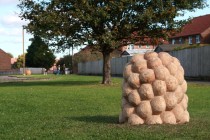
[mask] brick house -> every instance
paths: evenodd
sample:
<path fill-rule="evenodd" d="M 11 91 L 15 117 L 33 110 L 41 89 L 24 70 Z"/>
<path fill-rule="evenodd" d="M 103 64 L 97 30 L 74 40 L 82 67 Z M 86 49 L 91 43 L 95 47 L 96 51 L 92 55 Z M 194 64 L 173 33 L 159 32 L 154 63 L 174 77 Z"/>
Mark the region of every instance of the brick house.
<path fill-rule="evenodd" d="M 6 71 L 11 70 L 11 56 L 5 52 L 1 49 L 0 50 L 0 71 Z"/>
<path fill-rule="evenodd" d="M 174 35 L 169 38 L 169 43 L 172 44 L 190 44 L 188 45 L 195 44 L 210 44 L 210 14 L 206 15 L 193 18 L 190 23 L 187 24 L 183 27 L 181 32 Z"/>

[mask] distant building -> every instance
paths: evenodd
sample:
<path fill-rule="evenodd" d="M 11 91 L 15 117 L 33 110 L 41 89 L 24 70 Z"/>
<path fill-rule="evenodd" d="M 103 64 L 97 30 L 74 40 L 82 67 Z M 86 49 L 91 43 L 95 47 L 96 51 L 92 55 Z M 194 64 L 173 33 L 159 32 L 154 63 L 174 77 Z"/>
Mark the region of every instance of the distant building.
<path fill-rule="evenodd" d="M 11 64 L 13 64 L 17 62 L 17 58 L 11 58 Z"/>
<path fill-rule="evenodd" d="M 190 23 L 186 24 L 183 28 L 181 32 L 174 35 L 169 38 L 169 43 L 172 44 L 190 44 L 188 45 L 197 44 L 210 44 L 210 14 L 206 15 L 193 18 Z"/>
<path fill-rule="evenodd" d="M 0 71 L 6 71 L 11 70 L 11 56 L 5 52 L 1 49 L 0 50 Z"/>
<path fill-rule="evenodd" d="M 126 50 L 121 53 L 121 56 L 132 56 L 136 54 L 143 54 L 150 51 L 154 51 L 154 49 L 135 49 L 131 50 Z"/>
<path fill-rule="evenodd" d="M 168 44 L 168 41 L 165 40 L 161 38 L 157 40 L 152 40 L 151 38 L 145 37 L 143 40 L 139 41 L 134 44 L 131 44 L 131 43 L 127 45 L 123 46 L 122 45 L 119 49 L 122 53 L 121 52 L 121 56 L 125 56 L 128 55 L 132 56 L 136 54 L 143 54 L 149 51 L 154 51 L 155 49 L 158 45 L 159 44 Z"/>

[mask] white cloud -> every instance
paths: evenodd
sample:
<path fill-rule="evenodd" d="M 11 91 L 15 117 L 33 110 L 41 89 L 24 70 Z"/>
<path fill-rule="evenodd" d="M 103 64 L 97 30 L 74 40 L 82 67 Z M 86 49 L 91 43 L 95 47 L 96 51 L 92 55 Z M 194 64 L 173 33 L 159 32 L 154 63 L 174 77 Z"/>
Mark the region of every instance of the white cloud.
<path fill-rule="evenodd" d="M 1 25 L 5 27 L 21 27 L 22 25 L 26 25 L 27 24 L 26 21 L 21 20 L 20 16 L 19 18 L 18 15 L 13 14 L 11 15 L 3 16 L 0 20 Z"/>
<path fill-rule="evenodd" d="M 17 4 L 18 4 L 19 1 L 17 0 L 0 0 L 0 5 L 7 5 L 14 4 L 12 5 Z"/>
<path fill-rule="evenodd" d="M 4 37 L 3 36 L 5 37 L 6 36 L 21 36 L 22 32 L 22 28 L 3 28 L 5 29 L 1 28 L 0 29 L 0 36 Z"/>

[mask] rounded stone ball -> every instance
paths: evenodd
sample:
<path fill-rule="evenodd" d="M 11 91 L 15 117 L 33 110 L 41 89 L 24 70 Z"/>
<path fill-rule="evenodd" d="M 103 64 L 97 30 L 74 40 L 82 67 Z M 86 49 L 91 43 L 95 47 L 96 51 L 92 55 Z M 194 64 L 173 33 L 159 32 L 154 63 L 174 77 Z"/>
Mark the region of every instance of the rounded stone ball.
<path fill-rule="evenodd" d="M 127 63 L 124 68 L 123 75 L 124 79 L 127 80 L 128 78 L 132 73 L 132 64 L 131 63 Z"/>
<path fill-rule="evenodd" d="M 185 73 L 183 68 L 180 64 L 180 66 L 178 66 L 178 70 L 180 71 L 183 76 L 184 74 Z"/>
<path fill-rule="evenodd" d="M 181 86 L 178 86 L 174 93 L 175 93 L 175 95 L 177 99 L 177 103 L 179 104 L 182 100 L 184 97 L 184 92 L 182 90 Z"/>
<path fill-rule="evenodd" d="M 155 52 L 147 52 L 144 54 L 144 58 L 147 60 L 149 60 L 153 58 L 158 57 L 158 54 Z"/>
<path fill-rule="evenodd" d="M 172 55 L 171 57 L 168 53 L 164 52 L 160 52 L 158 55 L 158 56 L 161 60 L 163 65 L 167 66 L 167 65 L 173 61 Z"/>
<path fill-rule="evenodd" d="M 166 85 L 165 81 L 159 80 L 155 80 L 152 84 L 152 86 L 154 93 L 155 96 L 160 96 L 165 94 L 167 89 L 166 86 Z"/>
<path fill-rule="evenodd" d="M 155 97 L 154 96 L 153 90 L 151 84 L 142 84 L 140 88 L 138 89 L 139 93 L 140 96 L 142 100 L 149 100 Z"/>
<path fill-rule="evenodd" d="M 184 81 L 184 75 L 178 70 L 175 76 L 175 77 L 177 80 L 179 85 L 183 85 L 182 84 Z"/>
<path fill-rule="evenodd" d="M 154 71 L 156 80 L 160 80 L 165 81 L 168 76 L 169 78 L 170 74 L 170 73 L 167 68 L 161 65 L 161 66 L 154 68 Z"/>
<path fill-rule="evenodd" d="M 150 83 L 154 81 L 155 79 L 155 75 L 153 70 L 151 69 L 145 69 L 141 70 L 141 72 L 139 74 L 140 81 L 143 83 Z"/>
<path fill-rule="evenodd" d="M 150 103 L 151 105 L 151 107 L 154 115 L 155 113 L 156 115 L 161 113 L 162 112 L 166 110 L 166 104 L 164 98 L 161 96 L 157 96 L 153 98 Z"/>
<path fill-rule="evenodd" d="M 182 106 L 184 110 L 187 110 L 188 104 L 188 97 L 185 93 L 184 96 L 181 102 L 180 103 L 181 107 Z"/>
<path fill-rule="evenodd" d="M 128 96 L 128 99 L 129 103 L 130 103 L 135 106 L 137 106 L 141 101 L 140 96 L 137 90 L 133 90 Z"/>
<path fill-rule="evenodd" d="M 172 110 L 177 104 L 177 99 L 174 92 L 167 92 L 164 96 L 165 101 L 166 105 L 166 109 L 168 110 Z"/>
<path fill-rule="evenodd" d="M 126 97 L 127 96 L 133 91 L 133 88 L 127 83 L 129 82 L 123 81 L 122 88 L 122 96 Z"/>
<path fill-rule="evenodd" d="M 187 91 L 187 82 L 184 80 L 181 86 L 183 92 L 186 93 Z"/>
<path fill-rule="evenodd" d="M 150 58 L 147 62 L 147 64 L 148 68 L 153 69 L 161 65 L 162 65 L 162 60 L 161 62 L 160 58 L 156 57 L 152 58 Z"/>
<path fill-rule="evenodd" d="M 180 66 L 181 65 L 179 60 L 175 57 L 172 57 L 172 61 L 176 66 Z"/>
<path fill-rule="evenodd" d="M 133 88 L 139 88 L 140 87 L 140 83 L 139 74 L 137 73 L 133 73 L 129 76 L 128 80 L 128 84 Z"/>
<path fill-rule="evenodd" d="M 137 125 L 145 123 L 144 122 L 144 120 L 137 115 L 135 114 L 131 114 L 128 119 L 128 123 L 132 125 Z"/>
<path fill-rule="evenodd" d="M 137 54 L 133 56 L 130 60 L 131 63 L 133 64 L 140 60 L 144 59 L 144 54 Z"/>
<path fill-rule="evenodd" d="M 137 61 L 132 65 L 132 67 L 131 68 L 133 72 L 138 73 L 140 73 L 142 71 L 140 70 L 147 69 L 147 61 L 145 59 L 141 59 Z"/>
<path fill-rule="evenodd" d="M 129 104 L 125 104 L 125 106 L 123 108 L 123 114 L 122 115 L 126 118 L 128 118 L 132 113 L 133 115 L 134 109 L 134 107 L 133 106 Z"/>
<path fill-rule="evenodd" d="M 189 117 L 189 112 L 186 110 L 185 110 L 181 119 L 179 122 L 181 124 L 189 122 L 190 116 Z"/>
<path fill-rule="evenodd" d="M 167 91 L 169 91 L 170 92 L 175 91 L 178 86 L 178 82 L 176 78 L 175 77 L 170 75 L 170 76 L 166 78 L 166 83 Z"/>
<path fill-rule="evenodd" d="M 176 64 L 172 62 L 170 63 L 166 66 L 169 71 L 171 75 L 175 76 L 177 73 L 178 69 Z"/>
<path fill-rule="evenodd" d="M 147 118 L 145 122 L 145 123 L 150 125 L 151 124 L 162 124 L 163 123 L 161 117 L 160 119 L 160 115 L 152 115 L 148 117 Z"/>
<path fill-rule="evenodd" d="M 123 108 L 126 104 L 130 104 L 129 103 L 125 97 L 122 97 L 121 102 L 121 106 L 122 110 Z"/>
<path fill-rule="evenodd" d="M 141 103 L 137 106 L 136 111 L 139 116 L 144 119 L 147 118 L 147 117 L 152 115 L 152 109 L 149 101 L 141 101 Z"/>
<path fill-rule="evenodd" d="M 172 111 L 174 113 L 176 120 L 176 122 L 178 122 L 182 119 L 184 112 L 184 110 L 182 106 L 181 105 L 177 104 Z"/>
<path fill-rule="evenodd" d="M 171 111 L 166 111 L 162 113 L 161 114 L 160 116 L 164 124 L 176 124 L 176 119 L 174 115 Z"/>

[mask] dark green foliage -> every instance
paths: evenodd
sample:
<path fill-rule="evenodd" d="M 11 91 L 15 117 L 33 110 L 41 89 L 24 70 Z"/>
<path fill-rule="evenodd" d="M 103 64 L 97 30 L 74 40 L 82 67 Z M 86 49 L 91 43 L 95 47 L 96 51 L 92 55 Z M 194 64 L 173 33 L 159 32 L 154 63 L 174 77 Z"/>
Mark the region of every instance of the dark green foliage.
<path fill-rule="evenodd" d="M 23 55 L 19 55 L 16 62 L 13 64 L 12 63 L 12 68 L 15 69 L 24 67 L 23 66 Z"/>
<path fill-rule="evenodd" d="M 34 36 L 33 40 L 32 38 L 32 43 L 29 47 L 27 51 L 26 58 L 26 66 L 29 67 L 40 67 L 48 69 L 53 66 L 53 65 L 55 61 L 55 57 L 53 53 L 48 47 L 45 43 L 46 42 L 43 42 L 41 38 L 37 36 Z"/>
<path fill-rule="evenodd" d="M 24 1 L 22 0 L 19 6 L 21 10 L 20 16 L 30 21 L 27 28 L 30 32 L 35 33 L 47 39 L 58 41 L 51 44 L 55 43 L 59 46 L 64 48 L 69 46 L 61 46 L 65 43 L 71 46 L 77 41 L 81 42 L 85 41 L 93 45 L 102 52 L 109 52 L 121 45 L 123 39 L 132 39 L 138 36 L 142 37 L 147 36 L 153 38 L 167 36 L 167 32 L 179 27 L 182 22 L 175 21 L 175 17 L 184 13 L 183 10 L 193 10 L 196 8 L 203 8 L 205 5 L 205 0 L 191 0 L 193 1 L 185 0 L 152 0 L 154 1 L 146 0 L 123 0 L 119 1 L 91 0 L 65 0 L 61 1 L 57 0 L 53 0 L 49 2 L 41 2 L 33 0 L 29 1 Z M 136 32 L 136 34 L 132 33 Z"/>
<path fill-rule="evenodd" d="M 64 56 L 62 57 L 64 58 L 60 58 L 56 65 L 58 65 L 63 66 L 65 63 L 65 67 L 71 69 L 72 71 L 72 56 L 70 55 L 66 55 Z"/>

